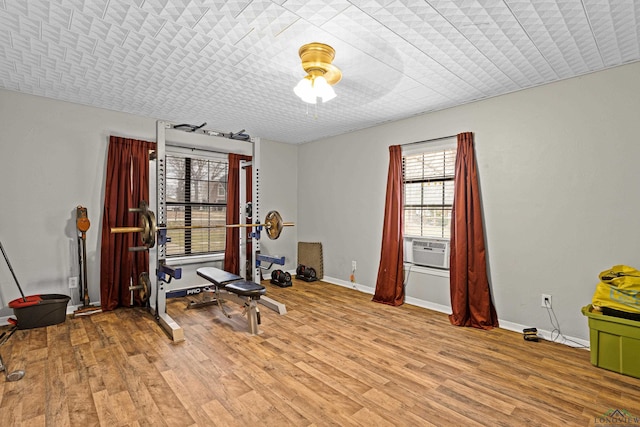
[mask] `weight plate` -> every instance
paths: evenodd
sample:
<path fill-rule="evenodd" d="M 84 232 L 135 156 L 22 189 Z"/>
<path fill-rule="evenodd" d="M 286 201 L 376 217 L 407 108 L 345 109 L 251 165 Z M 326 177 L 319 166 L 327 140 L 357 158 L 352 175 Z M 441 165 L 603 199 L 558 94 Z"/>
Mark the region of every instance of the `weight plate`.
<path fill-rule="evenodd" d="M 144 272 L 139 275 L 139 281 L 138 283 L 140 287 L 138 294 L 142 303 L 145 307 L 149 299 L 150 295 L 151 284 L 149 276 L 147 272 Z"/>
<path fill-rule="evenodd" d="M 154 247 L 156 238 L 157 230 L 156 220 L 155 215 L 150 209 L 140 213 L 140 227 L 144 229 L 141 235 L 141 239 L 144 245 L 150 248 Z"/>
<path fill-rule="evenodd" d="M 283 221 L 278 211 L 273 210 L 268 212 L 265 218 L 264 224 L 267 232 L 267 236 L 272 240 L 278 239 L 278 238 L 282 231 L 283 227 Z"/>

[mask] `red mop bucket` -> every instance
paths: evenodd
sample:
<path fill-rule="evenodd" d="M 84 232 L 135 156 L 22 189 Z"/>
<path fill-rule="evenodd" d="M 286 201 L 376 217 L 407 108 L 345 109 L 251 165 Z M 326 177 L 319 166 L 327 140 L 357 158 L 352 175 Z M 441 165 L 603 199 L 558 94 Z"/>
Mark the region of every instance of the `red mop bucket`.
<path fill-rule="evenodd" d="M 66 295 L 56 294 L 46 294 L 25 296 L 22 290 L 4 249 L 0 241 L 0 249 L 17 285 L 22 297 L 9 302 L 8 306 L 13 309 L 16 319 L 17 329 L 29 329 L 53 325 L 64 322 L 66 318 L 66 308 L 69 301 L 70 297 Z"/>

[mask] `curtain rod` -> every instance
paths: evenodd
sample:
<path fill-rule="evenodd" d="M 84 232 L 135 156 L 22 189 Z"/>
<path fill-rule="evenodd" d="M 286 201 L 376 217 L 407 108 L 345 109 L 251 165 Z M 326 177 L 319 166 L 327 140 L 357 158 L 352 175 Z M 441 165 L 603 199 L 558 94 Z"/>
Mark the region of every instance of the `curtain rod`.
<path fill-rule="evenodd" d="M 429 142 L 433 142 L 446 139 L 452 138 L 457 136 L 457 134 L 453 135 L 436 138 L 420 141 L 403 144 L 401 144 L 401 147 L 405 147 L 411 145 Z"/>

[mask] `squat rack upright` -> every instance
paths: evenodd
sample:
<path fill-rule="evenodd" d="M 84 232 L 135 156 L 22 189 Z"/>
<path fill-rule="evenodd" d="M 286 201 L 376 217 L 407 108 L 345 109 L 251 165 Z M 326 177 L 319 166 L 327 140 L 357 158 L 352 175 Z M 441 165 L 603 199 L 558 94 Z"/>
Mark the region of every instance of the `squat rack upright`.
<path fill-rule="evenodd" d="M 252 156 L 252 162 L 241 162 L 241 169 L 252 165 L 252 218 L 260 218 L 260 195 L 259 191 L 260 163 L 260 139 L 247 136 L 241 133 L 235 134 L 228 134 L 202 129 L 202 126 L 186 132 L 174 124 L 163 121 L 156 121 L 156 153 L 155 198 L 156 216 L 158 224 L 167 224 L 166 189 L 166 145 L 190 149 L 202 149 L 224 153 L 234 153 Z M 167 281 L 164 280 L 165 273 L 173 270 L 167 265 L 166 238 L 158 238 L 156 246 L 149 251 L 149 273 L 155 272 L 155 285 L 151 285 L 150 306 L 152 312 L 173 341 L 184 341 L 184 330 L 167 314 L 166 307 Z M 256 258 L 259 248 L 259 231 L 253 226 L 249 243 L 245 233 L 240 233 L 239 249 L 240 257 L 240 275 L 246 279 L 259 280 L 260 273 Z M 245 174 L 240 173 L 240 224 L 246 223 L 247 216 L 244 208 L 247 200 Z M 263 295 L 259 303 L 281 314 L 287 314 L 285 305 Z M 251 278 L 247 277 L 245 266 L 247 261 L 246 244 L 251 244 Z M 154 206 L 153 199 L 149 205 Z"/>

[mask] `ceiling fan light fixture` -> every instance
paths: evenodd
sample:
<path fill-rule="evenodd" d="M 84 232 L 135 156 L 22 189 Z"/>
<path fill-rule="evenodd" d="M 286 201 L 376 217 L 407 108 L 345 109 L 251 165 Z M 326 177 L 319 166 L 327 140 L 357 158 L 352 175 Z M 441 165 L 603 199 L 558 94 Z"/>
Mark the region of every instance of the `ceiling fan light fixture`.
<path fill-rule="evenodd" d="M 316 102 L 316 96 L 314 91 L 312 78 L 309 74 L 299 82 L 294 89 L 294 93 L 306 103 L 315 104 Z"/>
<path fill-rule="evenodd" d="M 328 83 L 326 79 L 322 76 L 319 76 L 314 79 L 313 83 L 313 87 L 317 97 L 321 98 L 323 102 L 327 102 L 336 97 L 336 94 L 333 88 Z"/>
<path fill-rule="evenodd" d="M 336 94 L 332 86 L 341 80 L 342 74 L 340 70 L 332 64 L 335 54 L 335 50 L 330 46 L 322 43 L 314 42 L 302 46 L 299 50 L 299 55 L 302 62 L 302 67 L 308 74 L 298 84 L 294 89 L 294 93 L 298 96 L 305 102 L 313 104 L 317 103 L 317 98 L 321 99 L 323 103 L 335 98 Z"/>

